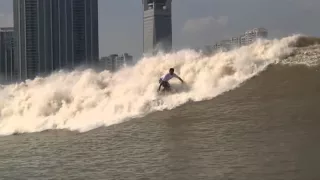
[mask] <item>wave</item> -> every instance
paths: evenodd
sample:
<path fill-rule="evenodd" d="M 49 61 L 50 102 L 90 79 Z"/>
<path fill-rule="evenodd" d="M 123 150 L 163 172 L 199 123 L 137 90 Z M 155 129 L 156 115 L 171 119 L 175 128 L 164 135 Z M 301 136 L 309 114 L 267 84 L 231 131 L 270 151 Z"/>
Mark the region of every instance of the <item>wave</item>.
<path fill-rule="evenodd" d="M 291 42 L 289 46 L 292 47 L 292 52 L 285 58 L 281 59 L 281 64 L 291 65 L 304 65 L 310 67 L 318 65 L 320 60 L 320 38 L 314 37 L 302 36 L 298 36 L 296 40 Z"/>
<path fill-rule="evenodd" d="M 0 96 L 2 100 L 0 104 L 0 134 L 5 135 L 16 133 L 23 133 L 38 132 L 53 129 L 65 129 L 73 131 L 85 132 L 98 127 L 111 125 L 122 122 L 131 118 L 142 116 L 151 112 L 174 108 L 190 101 L 199 101 L 211 99 L 225 92 L 235 88 L 245 81 L 263 71 L 268 65 L 280 62 L 291 57 L 294 50 L 293 44 L 300 38 L 299 34 L 281 39 L 267 40 L 260 40 L 250 45 L 228 52 L 222 52 L 211 56 L 207 56 L 193 50 L 187 49 L 168 54 L 160 54 L 156 56 L 142 58 L 134 67 L 127 67 L 115 73 L 104 71 L 98 72 L 92 69 L 78 70 L 71 72 L 61 71 L 44 78 L 37 78 L 23 83 L 4 86 L 0 89 Z M 183 78 L 187 85 L 180 85 L 179 81 L 173 80 L 171 84 L 178 93 L 160 97 L 157 93 L 159 77 L 168 71 L 170 67 L 175 67 L 175 72 Z"/>
<path fill-rule="evenodd" d="M 320 43 L 320 38 L 316 37 L 303 36 L 299 35 L 299 37 L 295 40 L 297 41 L 292 41 L 291 46 L 298 47 L 306 47 L 315 45 L 319 45 Z"/>

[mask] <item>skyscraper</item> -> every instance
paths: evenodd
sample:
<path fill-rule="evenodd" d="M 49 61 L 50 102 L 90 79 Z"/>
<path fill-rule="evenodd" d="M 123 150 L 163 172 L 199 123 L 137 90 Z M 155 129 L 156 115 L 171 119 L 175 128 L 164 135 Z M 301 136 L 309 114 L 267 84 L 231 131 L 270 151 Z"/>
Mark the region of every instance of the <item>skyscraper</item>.
<path fill-rule="evenodd" d="M 151 53 L 153 54 L 160 50 L 167 52 L 172 50 L 172 10 L 171 6 L 172 4 L 172 0 L 142 0 L 144 10 L 143 23 L 143 37 L 144 35 L 143 45 L 144 53 Z"/>
<path fill-rule="evenodd" d="M 0 28 L 0 83 L 7 83 L 12 81 L 14 77 L 14 51 L 14 41 L 13 28 L 11 27 L 7 27 L 3 28 Z"/>
<path fill-rule="evenodd" d="M 14 26 L 16 34 L 16 56 L 15 58 L 17 75 L 19 80 L 31 79 L 38 75 L 48 74 L 55 70 L 63 68 L 72 68 L 80 64 L 89 64 L 99 60 L 98 25 L 98 0 L 13 0 L 14 14 Z"/>

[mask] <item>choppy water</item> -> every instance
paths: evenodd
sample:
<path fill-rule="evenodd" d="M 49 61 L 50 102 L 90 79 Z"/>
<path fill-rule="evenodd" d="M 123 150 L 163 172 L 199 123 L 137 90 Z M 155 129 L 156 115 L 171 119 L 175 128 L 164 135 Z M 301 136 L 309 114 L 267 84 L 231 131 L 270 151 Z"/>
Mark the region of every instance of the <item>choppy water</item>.
<path fill-rule="evenodd" d="M 261 68 L 265 65 L 255 59 L 248 64 L 251 68 L 238 65 L 248 61 L 236 60 L 244 49 L 207 59 L 208 63 L 226 56 L 234 70 L 238 68 L 242 73 L 237 73 L 227 70 L 213 73 L 206 69 L 206 76 L 199 71 L 196 78 L 188 78 L 188 71 L 180 70 L 183 77 L 193 82 L 193 88 L 202 83 L 202 88 L 215 87 L 221 89 L 217 91 L 203 90 L 194 88 L 190 91 L 163 99 L 165 106 L 172 110 L 157 111 L 158 106 L 149 106 L 153 111 L 144 117 L 121 123 L 117 121 L 116 114 L 107 114 L 115 111 L 101 111 L 100 105 L 91 105 L 90 114 L 85 112 L 84 106 L 78 109 L 78 118 L 70 119 L 71 123 L 57 119 L 64 116 L 65 111 L 70 110 L 81 103 L 76 98 L 82 97 L 83 103 L 93 90 L 85 92 L 75 91 L 88 82 L 100 82 L 92 80 L 94 74 L 84 78 L 88 74 L 77 77 L 72 75 L 66 78 L 68 82 L 75 82 L 74 89 L 68 90 L 73 83 L 64 89 L 70 93 L 65 96 L 70 99 L 69 105 L 39 115 L 42 106 L 37 106 L 34 95 L 40 85 L 49 87 L 47 80 L 39 80 L 22 87 L 14 88 L 15 97 L 2 105 L 0 127 L 1 133 L 20 132 L 23 127 L 28 131 L 50 130 L 39 133 L 23 134 L 0 137 L 0 179 L 167 179 L 229 179 L 304 179 L 320 179 L 320 174 L 318 170 L 320 146 L 318 142 L 320 135 L 319 128 L 320 108 L 320 69 L 317 63 L 319 59 L 317 46 L 292 48 L 274 43 L 264 42 L 260 49 L 251 47 L 254 51 L 248 56 L 273 63 L 269 64 L 267 69 Z M 105 116 L 105 125 L 114 125 L 80 133 L 61 130 L 53 130 L 43 123 L 52 121 L 59 125 L 73 129 L 99 123 L 96 118 Z M 25 96 L 30 107 L 21 111 L 22 106 L 17 106 L 20 111 L 19 116 L 8 109 L 22 101 Z M 215 86 L 204 86 L 209 77 L 208 73 L 217 80 Z M 221 75 L 238 79 L 237 83 L 226 84 L 233 81 L 221 81 Z M 188 97 L 196 93 L 200 94 L 194 99 L 200 102 L 189 102 L 183 105 L 181 103 L 188 101 Z M 7 93 L 14 87 L 5 87 L 2 91 L 3 98 L 8 98 Z M 250 78 L 235 89 L 231 88 L 242 82 L 238 76 Z M 256 77 L 249 76 L 252 71 L 261 69 Z M 279 57 L 279 61 L 267 60 L 271 57 Z M 182 65 L 178 67 L 193 67 L 197 64 Z M 120 111 L 127 116 L 133 111 Z M 212 99 L 219 91 L 224 93 Z M 146 94 L 141 101 L 149 100 Z M 55 75 L 51 80 L 62 77 Z M 114 94 L 108 102 L 113 101 Z M 128 101 L 121 100 L 122 105 Z M 93 115 L 98 109 L 100 113 Z M 159 61 L 151 60 L 152 64 Z M 89 119 L 82 119 L 90 115 Z"/>

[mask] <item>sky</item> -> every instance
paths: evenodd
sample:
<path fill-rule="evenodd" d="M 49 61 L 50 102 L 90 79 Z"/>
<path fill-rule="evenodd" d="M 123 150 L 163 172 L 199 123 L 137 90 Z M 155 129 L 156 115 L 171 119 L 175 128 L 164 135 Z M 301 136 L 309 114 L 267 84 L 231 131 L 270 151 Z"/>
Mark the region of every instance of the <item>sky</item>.
<path fill-rule="evenodd" d="M 212 45 L 217 41 L 244 33 L 244 31 L 257 27 L 263 27 L 267 29 L 269 33 L 269 38 L 277 38 L 299 33 L 314 36 L 320 36 L 320 0 L 218 0 L 173 0 L 172 6 L 173 6 L 172 18 L 173 28 L 173 48 L 175 49 L 204 47 L 206 45 Z M 105 56 L 114 53 L 122 53 L 126 52 L 138 58 L 142 55 L 143 27 L 143 18 L 142 4 L 141 0 L 99 0 L 99 40 L 100 56 Z M 13 22 L 12 7 L 12 0 L 0 0 L 0 26 L 12 26 Z"/>

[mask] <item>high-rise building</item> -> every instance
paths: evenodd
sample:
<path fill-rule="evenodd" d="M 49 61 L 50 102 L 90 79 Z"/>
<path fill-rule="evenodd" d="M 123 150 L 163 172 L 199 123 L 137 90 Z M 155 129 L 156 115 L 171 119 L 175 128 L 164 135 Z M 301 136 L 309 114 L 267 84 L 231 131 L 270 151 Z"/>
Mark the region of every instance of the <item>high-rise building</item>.
<path fill-rule="evenodd" d="M 103 57 L 100 59 L 99 66 L 103 67 L 103 69 L 110 70 L 108 71 L 114 72 L 126 66 L 130 66 L 133 65 L 133 57 L 127 53 L 122 53 L 124 54 L 112 54 L 106 57 Z"/>
<path fill-rule="evenodd" d="M 3 27 L 5 28 L 0 28 L 0 83 L 5 83 L 12 82 L 14 77 L 14 39 L 13 28 L 11 27 Z"/>
<path fill-rule="evenodd" d="M 254 28 L 254 29 L 246 31 L 243 36 L 243 41 L 240 43 L 244 43 L 241 45 L 248 45 L 252 43 L 258 39 L 259 38 L 267 38 L 268 34 L 268 31 L 264 28 Z"/>
<path fill-rule="evenodd" d="M 115 71 L 116 67 L 116 58 L 119 56 L 116 54 L 112 54 L 106 57 L 102 57 L 100 61 L 101 67 L 102 65 L 104 70 L 105 69 L 111 71 Z"/>
<path fill-rule="evenodd" d="M 162 51 L 166 52 L 171 51 L 172 47 L 172 7 L 171 9 L 172 4 L 172 0 L 142 0 L 143 6 L 144 11 L 143 16 L 143 46 L 144 53 L 149 53 L 154 54 L 158 52 L 158 51 Z"/>
<path fill-rule="evenodd" d="M 81 64 L 90 64 L 99 60 L 98 26 L 98 0 L 13 0 L 14 14 L 14 26 L 16 34 L 16 69 L 19 80 L 31 79 L 38 75 L 48 74 L 55 70 L 63 68 L 72 68 Z"/>
<path fill-rule="evenodd" d="M 123 67 L 133 65 L 133 57 L 127 53 L 123 53 L 125 54 L 118 55 L 115 60 L 116 61 L 115 64 L 116 67 L 114 68 L 117 70 L 122 68 Z"/>

